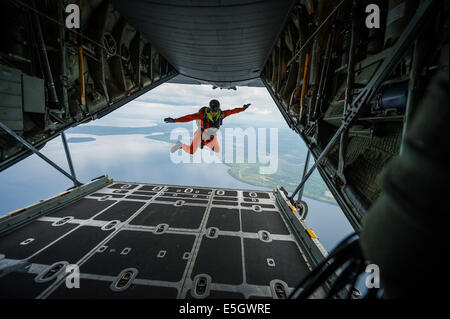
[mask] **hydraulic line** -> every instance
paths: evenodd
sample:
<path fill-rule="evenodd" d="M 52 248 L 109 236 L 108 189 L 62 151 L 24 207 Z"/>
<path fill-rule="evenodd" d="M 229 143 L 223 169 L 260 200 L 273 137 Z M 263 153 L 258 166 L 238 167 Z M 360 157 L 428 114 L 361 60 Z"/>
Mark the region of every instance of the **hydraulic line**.
<path fill-rule="evenodd" d="M 84 108 L 86 104 L 85 95 L 85 86 L 84 65 L 84 60 L 83 51 L 82 40 L 82 36 L 79 37 L 78 50 L 79 70 L 80 91 L 80 103 L 82 107 L 83 108 Z M 78 5 L 80 9 L 80 16 L 81 14 L 82 0 L 78 0 Z M 81 21 L 81 16 L 80 19 Z"/>
<path fill-rule="evenodd" d="M 23 2 L 19 0 L 8 0 L 14 2 L 15 2 L 20 5 L 45 18 L 55 23 L 64 27 L 66 27 L 65 25 L 61 23 L 57 20 L 41 12 L 35 8 L 31 6 L 30 6 Z M 74 30 L 76 29 L 71 29 L 71 32 L 82 38 L 87 40 L 91 43 L 105 50 L 106 52 L 109 49 L 100 43 L 88 37 L 77 31 Z M 124 60 L 126 60 L 126 58 L 121 55 L 117 53 L 111 56 L 117 56 Z"/>
<path fill-rule="evenodd" d="M 327 42 L 325 53 L 324 62 L 322 69 L 316 100 L 314 110 L 313 117 L 314 121 L 317 117 L 317 115 L 319 106 L 321 106 L 323 99 L 325 91 L 325 86 L 328 76 L 329 69 L 331 62 L 333 50 L 334 45 L 336 36 L 335 27 L 333 26 Z"/>
<path fill-rule="evenodd" d="M 59 102 L 54 83 L 53 77 L 48 58 L 46 46 L 43 36 L 41 26 L 38 15 L 35 12 L 34 17 L 35 23 L 38 40 L 39 47 L 42 55 L 43 61 L 43 66 L 46 80 L 49 91 L 51 101 L 55 106 L 59 106 Z M 33 6 L 35 7 L 35 1 L 32 2 Z"/>
<path fill-rule="evenodd" d="M 342 0 L 333 10 L 329 15 L 322 23 L 314 32 L 308 39 L 295 55 L 289 61 L 286 67 L 289 67 L 297 58 L 301 53 L 306 46 L 308 45 L 311 40 L 313 40 L 318 33 L 323 27 L 327 22 L 336 12 L 345 1 L 346 0 Z"/>
<path fill-rule="evenodd" d="M 341 135 L 359 115 L 362 109 L 366 106 L 367 102 L 371 100 L 381 85 L 391 73 L 395 66 L 397 65 L 409 48 L 417 35 L 426 18 L 430 13 L 433 2 L 432 0 L 428 0 L 423 3 L 395 45 L 392 56 L 384 60 L 382 64 L 375 75 L 355 99 L 345 114 L 341 125 L 317 159 L 315 163 L 306 176 L 294 192 L 289 198 L 291 201 L 297 193 L 301 189 L 312 174 L 315 169 L 326 156 L 333 146 L 336 141 Z"/>
<path fill-rule="evenodd" d="M 357 22 L 355 17 L 353 15 L 352 24 L 351 35 L 351 39 L 349 51 L 349 58 L 347 72 L 346 86 L 343 116 L 345 115 L 348 109 L 352 102 L 352 90 L 354 83 L 354 75 L 355 53 L 355 48 L 357 40 L 358 32 L 358 27 Z M 346 130 L 342 135 L 340 139 L 339 156 L 339 161 L 337 173 L 345 183 L 344 166 L 346 147 L 348 135 Z M 355 5 L 352 10 L 356 10 Z"/>
<path fill-rule="evenodd" d="M 310 56 L 308 52 L 306 55 L 305 61 L 305 65 L 304 70 L 302 87 L 300 101 L 300 111 L 299 118 L 301 119 L 304 109 L 304 103 L 307 85 L 308 66 L 309 64 Z"/>
<path fill-rule="evenodd" d="M 58 18 L 61 24 L 60 24 L 58 29 L 59 33 L 58 36 L 59 36 L 58 43 L 59 41 L 60 56 L 61 60 L 60 65 L 62 71 L 60 79 L 61 83 L 61 92 L 62 106 L 64 109 L 65 113 L 64 115 L 66 119 L 70 118 L 70 114 L 68 98 L 67 87 L 67 79 L 66 70 L 67 66 L 66 55 L 65 32 L 65 27 L 61 25 L 64 20 L 63 15 L 63 4 L 60 2 L 58 2 Z"/>

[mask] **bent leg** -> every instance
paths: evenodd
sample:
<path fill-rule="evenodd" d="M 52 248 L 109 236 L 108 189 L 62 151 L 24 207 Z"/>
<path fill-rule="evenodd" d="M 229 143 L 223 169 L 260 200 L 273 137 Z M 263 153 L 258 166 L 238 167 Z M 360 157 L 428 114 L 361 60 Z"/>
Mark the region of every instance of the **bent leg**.
<path fill-rule="evenodd" d="M 207 143 L 204 144 L 213 150 L 211 151 L 215 151 L 213 152 L 219 153 L 220 151 L 220 146 L 218 140 L 216 136 L 215 136 Z"/>
<path fill-rule="evenodd" d="M 197 150 L 199 147 L 201 143 L 200 133 L 197 131 L 196 131 L 193 138 L 191 145 L 189 146 L 185 144 L 182 145 L 182 149 L 186 152 L 190 154 L 194 154 Z"/>

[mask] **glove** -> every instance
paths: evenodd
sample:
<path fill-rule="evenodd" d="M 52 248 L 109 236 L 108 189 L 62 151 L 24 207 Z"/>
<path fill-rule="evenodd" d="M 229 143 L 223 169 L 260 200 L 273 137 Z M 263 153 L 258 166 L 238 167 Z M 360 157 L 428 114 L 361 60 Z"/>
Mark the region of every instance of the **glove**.
<path fill-rule="evenodd" d="M 245 110 L 252 104 L 247 104 L 243 106 L 244 111 Z"/>
<path fill-rule="evenodd" d="M 167 117 L 169 118 L 165 118 L 164 121 L 166 123 L 174 123 L 175 122 L 173 118 Z"/>

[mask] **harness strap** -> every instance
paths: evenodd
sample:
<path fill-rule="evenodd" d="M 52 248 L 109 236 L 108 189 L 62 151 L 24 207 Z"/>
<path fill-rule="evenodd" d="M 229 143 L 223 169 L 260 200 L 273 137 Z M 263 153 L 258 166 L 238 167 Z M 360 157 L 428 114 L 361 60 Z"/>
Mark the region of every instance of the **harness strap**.
<path fill-rule="evenodd" d="M 218 125 L 219 128 L 222 124 L 222 111 L 220 110 L 217 115 L 215 121 L 213 119 L 211 114 L 206 107 L 205 109 L 204 107 L 203 114 L 203 119 L 201 129 L 201 134 L 200 139 L 201 137 L 201 143 L 200 148 L 203 149 L 205 142 L 209 142 L 213 139 L 211 137 L 210 139 L 205 141 L 203 138 L 203 136 L 204 130 L 208 128 L 207 125 L 208 120 L 212 123 L 216 124 L 217 120 L 218 122 L 219 120 Z"/>

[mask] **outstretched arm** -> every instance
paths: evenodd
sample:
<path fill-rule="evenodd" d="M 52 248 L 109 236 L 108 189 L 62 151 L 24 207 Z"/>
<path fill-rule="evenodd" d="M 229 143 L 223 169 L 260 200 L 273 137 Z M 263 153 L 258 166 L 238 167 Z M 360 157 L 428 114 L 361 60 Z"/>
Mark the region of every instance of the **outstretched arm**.
<path fill-rule="evenodd" d="M 202 119 L 202 115 L 199 113 L 194 113 L 175 119 L 171 118 L 167 118 L 163 120 L 167 123 L 180 122 L 189 122 L 194 120 L 198 120 Z"/>
<path fill-rule="evenodd" d="M 195 113 L 187 115 L 186 115 L 182 117 L 175 119 L 174 118 L 174 122 L 189 122 L 194 120 L 198 120 L 202 119 L 202 115 L 199 113 Z"/>
<path fill-rule="evenodd" d="M 227 110 L 223 111 L 223 118 L 224 118 L 233 114 L 239 113 L 245 111 L 250 105 L 251 104 L 247 104 L 240 108 L 236 108 L 229 110 Z"/>

